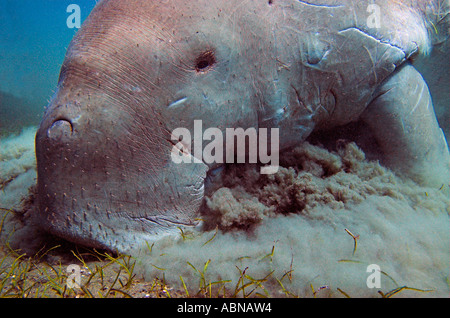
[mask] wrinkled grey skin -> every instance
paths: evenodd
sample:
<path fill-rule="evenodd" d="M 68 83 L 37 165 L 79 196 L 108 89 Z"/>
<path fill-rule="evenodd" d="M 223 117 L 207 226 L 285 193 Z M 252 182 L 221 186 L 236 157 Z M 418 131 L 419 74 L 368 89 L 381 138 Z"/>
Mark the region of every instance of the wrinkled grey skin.
<path fill-rule="evenodd" d="M 177 126 L 192 129 L 194 119 L 203 119 L 203 127 L 234 128 L 280 128 L 280 151 L 299 144 L 314 130 L 328 129 L 363 118 L 384 152 L 383 163 L 422 182 L 440 186 L 449 179 L 442 171 L 448 168 L 448 148 L 436 121 L 428 89 L 421 76 L 407 60 L 416 53 L 429 50 L 433 39 L 431 29 L 449 20 L 435 2 L 418 1 L 408 8 L 395 1 L 378 1 L 381 11 L 380 28 L 368 27 L 367 1 L 340 1 L 312 0 L 308 3 L 294 0 L 254 1 L 230 0 L 167 1 L 107 0 L 98 4 L 69 47 L 61 72 L 57 92 L 48 107 L 36 137 L 36 149 L 38 166 L 39 222 L 45 230 L 77 243 L 126 252 L 164 235 L 179 233 L 178 227 L 197 226 L 207 172 L 218 165 L 201 163 L 175 164 L 169 156 L 174 145 L 170 134 Z"/>

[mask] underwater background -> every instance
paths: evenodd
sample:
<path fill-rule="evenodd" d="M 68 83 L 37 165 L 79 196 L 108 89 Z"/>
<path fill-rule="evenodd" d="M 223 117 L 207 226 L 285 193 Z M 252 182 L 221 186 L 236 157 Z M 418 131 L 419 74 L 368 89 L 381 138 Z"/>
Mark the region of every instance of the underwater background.
<path fill-rule="evenodd" d="M 447 297 L 450 292 L 450 245 L 449 190 L 448 183 L 439 188 L 423 187 L 396 175 L 391 171 L 366 158 L 364 151 L 352 142 L 337 153 L 323 147 L 306 143 L 294 150 L 294 157 L 288 159 L 278 174 L 262 180 L 253 167 L 237 171 L 232 171 L 222 187 L 206 199 L 219 227 L 199 234 L 189 234 L 189 239 L 166 238 L 153 246 L 150 252 L 144 249 L 137 257 L 137 271 L 148 279 L 162 274 L 169 283 L 180 288 L 180 274 L 188 285 L 198 284 L 198 274 L 192 268 L 203 269 L 208 264 L 208 278 L 214 282 L 231 280 L 230 286 L 235 286 L 245 268 L 248 276 L 259 278 L 269 277 L 259 294 L 269 293 L 273 296 L 287 296 L 287 290 L 297 295 L 311 295 L 311 286 L 328 286 L 322 293 L 327 296 L 342 296 L 337 287 L 352 296 L 377 296 L 377 290 L 367 288 L 366 281 L 368 264 L 378 264 L 384 272 L 381 289 L 385 291 L 401 286 L 408 286 L 433 292 L 425 293 L 406 291 L 404 295 L 414 297 Z M 67 27 L 68 4 L 80 5 L 82 22 L 95 5 L 96 1 L 80 0 L 0 0 L 0 207 L 6 209 L 20 209 L 36 182 L 36 165 L 34 151 L 34 137 L 45 107 L 54 92 L 66 50 L 77 29 Z M 449 40 L 434 49 L 429 57 L 422 57 L 414 62 L 429 85 L 438 119 L 448 141 L 450 134 L 450 77 Z M 17 224 L 13 218 L 7 218 L 3 225 L 1 243 L 5 242 L 5 234 L 14 229 L 16 242 L 30 245 L 39 240 L 26 224 Z M 302 204 L 301 214 L 286 214 L 280 210 Z M 358 250 L 354 250 L 354 240 L 348 231 L 358 236 Z M 332 176 L 324 177 L 322 172 L 331 168 L 334 172 Z M 249 233 L 247 224 L 256 224 Z"/>
<path fill-rule="evenodd" d="M 70 14 L 66 12 L 67 6 L 73 3 L 78 4 L 81 10 L 81 21 L 85 19 L 95 5 L 96 1 L 88 0 L 75 1 L 63 0 L 0 0 L 0 135 L 16 132 L 22 127 L 39 124 L 44 108 L 55 89 L 62 63 L 68 46 L 77 29 L 68 27 L 66 21 Z"/>

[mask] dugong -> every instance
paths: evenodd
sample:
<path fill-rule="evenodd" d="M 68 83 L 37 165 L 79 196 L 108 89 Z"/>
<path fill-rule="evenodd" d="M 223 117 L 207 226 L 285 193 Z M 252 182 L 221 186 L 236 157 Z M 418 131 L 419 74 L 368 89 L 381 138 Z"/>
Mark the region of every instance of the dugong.
<path fill-rule="evenodd" d="M 207 176 L 225 164 L 219 160 L 208 162 L 196 154 L 194 133 L 188 137 L 173 133 L 179 129 L 195 132 L 195 123 L 201 122 L 203 129 L 211 128 L 226 135 L 227 129 L 234 128 L 277 131 L 266 138 L 272 153 L 282 155 L 292 147 L 301 143 L 314 131 L 326 131 L 361 119 L 381 148 L 383 164 L 424 184 L 438 187 L 449 180 L 449 150 L 443 134 L 437 122 L 427 84 L 412 63 L 416 55 L 429 53 L 437 36 L 448 36 L 448 2 L 436 0 L 397 1 L 393 0 L 348 1 L 344 0 L 197 0 L 193 1 L 179 0 L 102 0 L 94 9 L 69 46 L 61 70 L 56 92 L 47 108 L 36 136 L 39 211 L 35 217 L 43 230 L 79 244 L 126 252 L 167 235 L 179 234 L 179 228 L 198 226 Z M 211 142 L 204 138 L 199 146 L 204 147 Z M 176 163 L 174 154 L 186 159 Z M 224 153 L 231 149 L 223 142 Z"/>

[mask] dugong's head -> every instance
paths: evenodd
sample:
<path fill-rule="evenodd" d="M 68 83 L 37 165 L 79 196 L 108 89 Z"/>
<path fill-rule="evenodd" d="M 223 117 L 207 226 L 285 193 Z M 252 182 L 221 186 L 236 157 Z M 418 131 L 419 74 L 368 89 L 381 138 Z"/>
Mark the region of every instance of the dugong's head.
<path fill-rule="evenodd" d="M 140 244 L 169 233 L 179 233 L 178 227 L 199 225 L 199 212 L 203 199 L 205 178 L 209 169 L 214 169 L 217 165 L 196 160 L 192 163 L 176 163 L 173 159 L 174 145 L 173 130 L 183 127 L 194 133 L 194 120 L 202 120 L 203 128 L 214 127 L 224 131 L 228 127 L 261 127 L 261 108 L 270 108 L 270 102 L 264 101 L 266 92 L 271 95 L 270 83 L 263 80 L 271 77 L 261 71 L 260 64 L 269 59 L 275 68 L 280 66 L 267 48 L 270 30 L 260 26 L 260 17 L 252 12 L 269 6 L 267 2 L 261 2 L 249 8 L 240 8 L 240 1 L 193 1 L 137 1 L 107 0 L 98 5 L 70 44 L 61 71 L 57 90 L 47 109 L 36 137 L 36 148 L 38 168 L 39 221 L 45 230 L 72 241 L 87 245 L 127 251 Z M 191 159 L 193 154 L 184 152 L 184 156 Z"/>

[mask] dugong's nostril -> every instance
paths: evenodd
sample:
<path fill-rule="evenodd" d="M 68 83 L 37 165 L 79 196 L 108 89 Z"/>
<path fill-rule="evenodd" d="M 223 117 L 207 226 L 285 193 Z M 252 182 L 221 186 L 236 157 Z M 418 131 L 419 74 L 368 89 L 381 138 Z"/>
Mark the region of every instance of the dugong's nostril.
<path fill-rule="evenodd" d="M 71 136 L 73 131 L 73 126 L 68 120 L 62 119 L 59 120 L 55 121 L 49 128 L 47 132 L 47 136 L 51 139 L 57 140 L 57 139 L 70 137 Z"/>

